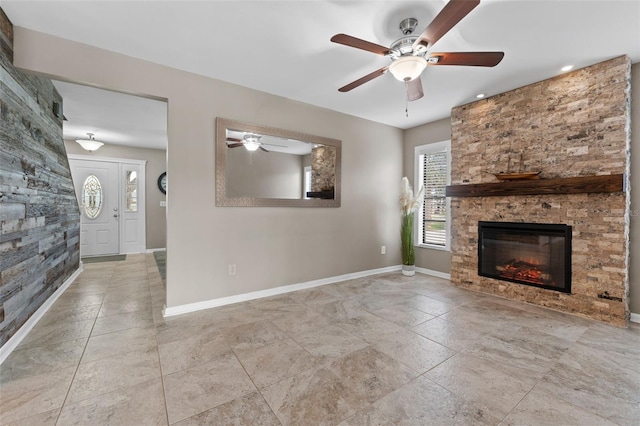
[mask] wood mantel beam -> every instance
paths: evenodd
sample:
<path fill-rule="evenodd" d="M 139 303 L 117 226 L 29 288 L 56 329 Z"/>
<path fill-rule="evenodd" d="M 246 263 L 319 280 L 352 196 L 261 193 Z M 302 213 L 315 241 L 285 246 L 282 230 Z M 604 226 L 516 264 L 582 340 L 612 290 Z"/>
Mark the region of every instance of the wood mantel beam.
<path fill-rule="evenodd" d="M 620 174 L 610 175 L 592 176 L 531 180 L 516 180 L 491 183 L 452 185 L 446 187 L 446 197 L 482 197 L 550 194 L 548 195 L 563 194 L 600 193 L 611 193 L 624 191 L 624 175 Z"/>

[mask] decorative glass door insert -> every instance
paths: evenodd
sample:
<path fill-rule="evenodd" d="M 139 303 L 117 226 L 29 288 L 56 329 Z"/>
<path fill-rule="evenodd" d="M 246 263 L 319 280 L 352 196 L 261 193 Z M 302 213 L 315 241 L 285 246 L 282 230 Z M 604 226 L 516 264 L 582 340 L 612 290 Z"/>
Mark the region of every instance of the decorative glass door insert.
<path fill-rule="evenodd" d="M 82 190 L 82 206 L 85 216 L 90 219 L 94 219 L 98 217 L 101 211 L 103 203 L 103 192 L 101 183 L 95 175 L 89 175 L 84 182 Z"/>

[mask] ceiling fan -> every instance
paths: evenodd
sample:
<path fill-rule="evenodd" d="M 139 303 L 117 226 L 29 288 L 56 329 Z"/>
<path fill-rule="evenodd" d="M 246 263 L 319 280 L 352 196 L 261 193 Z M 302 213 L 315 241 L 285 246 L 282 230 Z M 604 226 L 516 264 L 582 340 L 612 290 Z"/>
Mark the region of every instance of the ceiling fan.
<path fill-rule="evenodd" d="M 264 135 L 262 135 L 255 133 L 246 133 L 242 136 L 242 140 L 236 137 L 227 136 L 226 140 L 228 148 L 235 148 L 244 146 L 248 151 L 255 151 L 259 149 L 266 152 L 272 152 L 264 147 L 266 146 L 270 146 L 282 148 L 287 148 L 287 145 L 282 145 L 271 143 L 273 141 L 268 138 L 269 142 L 264 142 L 262 139 Z"/>
<path fill-rule="evenodd" d="M 419 99 L 424 96 L 420 75 L 427 65 L 452 65 L 493 67 L 499 63 L 504 56 L 504 52 L 430 52 L 431 47 L 479 4 L 481 0 L 450 0 L 420 35 L 412 35 L 418 23 L 416 18 L 405 18 L 400 24 L 400 29 L 404 36 L 392 43 L 389 48 L 344 34 L 337 34 L 332 37 L 330 41 L 392 58 L 392 63 L 352 82 L 340 88 L 339 92 L 347 92 L 390 71 L 396 79 L 405 82 L 407 94 L 407 100 L 412 101 Z"/>
<path fill-rule="evenodd" d="M 270 152 L 262 146 L 263 144 L 260 140 L 263 136 L 256 134 L 248 133 L 243 136 L 242 139 L 227 137 L 226 141 L 229 148 L 235 148 L 244 146 L 248 151 L 255 151 L 259 149 L 266 152 Z M 232 142 L 230 144 L 227 142 Z"/>

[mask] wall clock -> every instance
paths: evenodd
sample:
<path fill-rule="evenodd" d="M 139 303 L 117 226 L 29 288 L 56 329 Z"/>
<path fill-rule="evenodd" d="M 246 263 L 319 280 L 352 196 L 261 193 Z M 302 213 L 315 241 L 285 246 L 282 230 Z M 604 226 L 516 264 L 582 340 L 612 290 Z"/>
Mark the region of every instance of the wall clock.
<path fill-rule="evenodd" d="M 157 182 L 159 190 L 164 194 L 166 194 L 167 188 L 167 176 L 166 172 L 163 172 L 159 177 Z"/>

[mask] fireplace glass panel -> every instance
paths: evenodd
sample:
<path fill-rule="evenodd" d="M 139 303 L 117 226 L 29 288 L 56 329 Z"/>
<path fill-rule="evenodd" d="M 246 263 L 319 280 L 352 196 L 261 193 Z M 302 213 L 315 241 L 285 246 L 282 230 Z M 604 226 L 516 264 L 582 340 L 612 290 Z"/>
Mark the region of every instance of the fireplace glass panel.
<path fill-rule="evenodd" d="M 565 225 L 487 222 L 479 222 L 478 271 L 479 275 L 487 277 L 570 293 L 571 281 L 571 227 Z"/>

